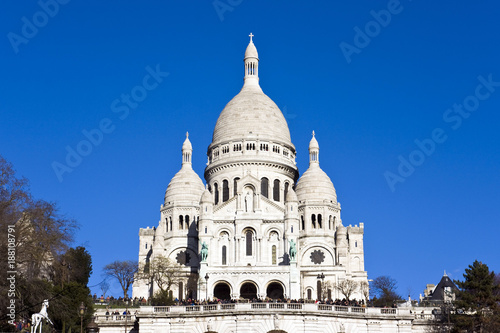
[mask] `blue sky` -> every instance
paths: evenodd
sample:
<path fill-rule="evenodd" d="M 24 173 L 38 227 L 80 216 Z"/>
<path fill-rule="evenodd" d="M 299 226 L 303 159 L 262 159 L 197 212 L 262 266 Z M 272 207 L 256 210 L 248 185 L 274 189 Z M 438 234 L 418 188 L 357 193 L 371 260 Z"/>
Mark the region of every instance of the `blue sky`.
<path fill-rule="evenodd" d="M 494 1 L 437 2 L 420 0 L 382 1 L 145 1 L 62 1 L 40 1 L 8 1 L 2 2 L 0 106 L 0 153 L 14 165 L 19 175 L 29 178 L 34 196 L 58 203 L 61 211 L 81 223 L 75 245 L 85 245 L 92 255 L 94 272 L 89 284 L 99 284 L 103 265 L 116 260 L 137 259 L 139 227 L 156 226 L 166 187 L 181 165 L 181 146 L 187 130 L 191 133 L 194 169 L 202 178 L 207 150 L 217 117 L 228 101 L 239 92 L 243 82 L 243 56 L 251 31 L 260 56 L 259 77 L 264 92 L 273 99 L 285 114 L 298 155 L 299 172 L 307 170 L 308 156 L 307 148 L 313 129 L 320 144 L 320 163 L 336 187 L 344 225 L 365 223 L 365 266 L 370 279 L 385 274 L 397 279 L 400 294 L 418 297 L 428 283 L 438 283 L 444 270 L 453 278 L 460 279 L 465 268 L 477 258 L 500 272 L 498 253 L 500 181 L 500 131 L 499 4 Z M 82 151 L 86 156 L 66 162 L 68 149 Z M 94 145 L 85 145 L 86 134 L 94 133 Z M 122 96 L 133 94 L 138 99 L 127 105 Z M 116 282 L 110 290 L 117 297 L 121 290 Z M 67 166 L 55 173 L 54 164 Z"/>

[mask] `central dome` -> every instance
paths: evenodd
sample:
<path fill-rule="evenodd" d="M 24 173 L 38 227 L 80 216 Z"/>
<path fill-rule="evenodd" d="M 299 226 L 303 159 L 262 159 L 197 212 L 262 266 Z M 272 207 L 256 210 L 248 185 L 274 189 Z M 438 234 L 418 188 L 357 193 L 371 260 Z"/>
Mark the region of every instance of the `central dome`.
<path fill-rule="evenodd" d="M 262 139 L 267 139 L 291 145 L 290 133 L 285 119 L 282 113 L 276 104 L 266 95 L 262 91 L 259 86 L 246 86 L 228 103 L 219 116 L 213 134 L 212 144 L 236 140 L 240 140 L 245 138 Z"/>
<path fill-rule="evenodd" d="M 228 103 L 220 114 L 214 130 L 211 146 L 232 141 L 240 141 L 244 139 L 261 140 L 267 140 L 293 147 L 291 141 L 289 129 L 286 121 L 281 111 L 278 107 L 268 96 L 264 94 L 259 84 L 258 69 L 258 62 L 259 62 L 257 50 L 252 39 L 246 49 L 244 58 L 245 68 L 244 85 L 240 92 Z"/>

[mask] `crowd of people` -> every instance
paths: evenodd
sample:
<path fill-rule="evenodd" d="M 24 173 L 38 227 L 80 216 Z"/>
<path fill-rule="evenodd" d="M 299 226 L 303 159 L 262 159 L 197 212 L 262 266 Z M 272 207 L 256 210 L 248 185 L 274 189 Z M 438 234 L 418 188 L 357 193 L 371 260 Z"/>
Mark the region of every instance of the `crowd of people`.
<path fill-rule="evenodd" d="M 326 300 L 288 299 L 280 299 L 282 298 L 274 299 L 268 298 L 262 299 L 256 298 L 250 299 L 217 299 L 217 298 L 206 300 L 196 300 L 191 298 L 184 300 L 178 300 L 177 297 L 174 301 L 176 306 L 187 306 L 210 305 L 220 304 L 243 303 L 298 303 L 296 304 L 305 303 L 311 303 L 333 305 L 343 306 L 360 307 L 366 307 L 364 300 L 359 301 L 355 299 L 353 300 L 340 299 L 332 300 L 330 299 Z"/>
<path fill-rule="evenodd" d="M 99 305 L 110 305 L 123 306 L 127 305 L 132 307 L 136 307 L 142 305 L 150 305 L 149 300 L 143 297 L 137 298 L 139 297 L 132 298 L 126 297 L 122 297 L 114 298 L 113 296 L 109 296 L 105 297 L 102 294 L 99 298 L 95 293 L 93 297 L 94 304 Z"/>
<path fill-rule="evenodd" d="M 187 306 L 208 305 L 219 304 L 242 303 L 311 303 L 333 305 L 339 306 L 362 307 L 371 306 L 363 300 L 359 300 L 355 299 L 351 300 L 343 299 L 335 299 L 317 300 L 280 298 L 276 299 L 266 298 L 262 299 L 258 298 L 248 299 L 219 299 L 215 298 L 206 300 L 198 300 L 190 298 L 182 300 L 175 298 L 172 305 L 177 306 Z M 112 295 L 105 298 L 103 296 L 98 297 L 94 294 L 93 298 L 96 305 L 101 304 L 111 306 L 122 306 L 137 307 L 143 305 L 151 305 L 150 299 L 144 298 L 145 297 L 125 298 L 121 297 L 115 298 Z"/>
<path fill-rule="evenodd" d="M 343 299 L 342 300 L 338 299 L 334 300 L 330 299 L 324 300 L 294 299 L 280 299 L 282 298 L 274 299 L 268 298 L 262 299 L 258 298 L 248 299 L 219 299 L 215 298 L 206 300 L 198 300 L 190 298 L 182 300 L 176 299 L 173 300 L 175 306 L 186 306 L 209 305 L 219 304 L 242 303 L 312 303 L 342 306 L 361 307 L 366 307 L 366 304 L 364 300 L 359 301 L 355 299 L 351 300 Z M 138 297 L 132 298 L 114 298 L 113 296 L 103 297 L 105 296 L 97 297 L 95 293 L 93 297 L 95 304 L 114 305 L 122 306 L 127 305 L 132 307 L 136 307 L 142 305 L 151 305 L 150 300 L 143 297 L 139 298 Z M 115 313 L 119 315 L 121 313 Z"/>

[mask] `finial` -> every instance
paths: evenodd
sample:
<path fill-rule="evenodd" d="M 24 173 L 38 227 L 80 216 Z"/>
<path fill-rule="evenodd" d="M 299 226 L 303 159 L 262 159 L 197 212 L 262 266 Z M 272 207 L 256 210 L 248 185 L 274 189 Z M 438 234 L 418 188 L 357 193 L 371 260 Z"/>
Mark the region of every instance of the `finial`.
<path fill-rule="evenodd" d="M 250 42 L 254 42 L 252 40 L 253 35 L 254 36 L 251 32 L 249 35 L 250 38 Z"/>
<path fill-rule="evenodd" d="M 186 138 L 190 137 L 189 136 L 189 132 L 186 132 Z"/>
<path fill-rule="evenodd" d="M 445 269 L 444 272 L 444 276 L 447 276 L 446 271 Z"/>
<path fill-rule="evenodd" d="M 315 131 L 313 129 L 312 134 L 312 136 L 315 137 Z"/>

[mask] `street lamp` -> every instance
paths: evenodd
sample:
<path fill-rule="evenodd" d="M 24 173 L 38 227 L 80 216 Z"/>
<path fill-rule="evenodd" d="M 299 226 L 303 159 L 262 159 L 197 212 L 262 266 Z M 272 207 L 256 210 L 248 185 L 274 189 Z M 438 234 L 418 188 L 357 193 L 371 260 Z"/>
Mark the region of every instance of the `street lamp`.
<path fill-rule="evenodd" d="M 323 296 L 324 292 L 323 293 L 324 286 L 324 282 L 325 276 L 322 271 L 322 273 L 320 274 L 318 274 L 317 279 L 320 280 L 321 280 L 320 291 L 320 295 L 319 295 L 320 300 L 323 300 L 324 298 L 324 294 Z"/>
<path fill-rule="evenodd" d="M 79 308 L 79 313 L 81 320 L 81 333 L 83 333 L 83 317 L 85 313 L 86 309 L 85 305 L 84 305 L 83 301 L 82 301 Z"/>
<path fill-rule="evenodd" d="M 206 282 L 206 297 L 205 299 L 208 303 L 208 281 L 209 277 L 208 273 L 207 273 L 204 278 L 205 278 Z"/>

